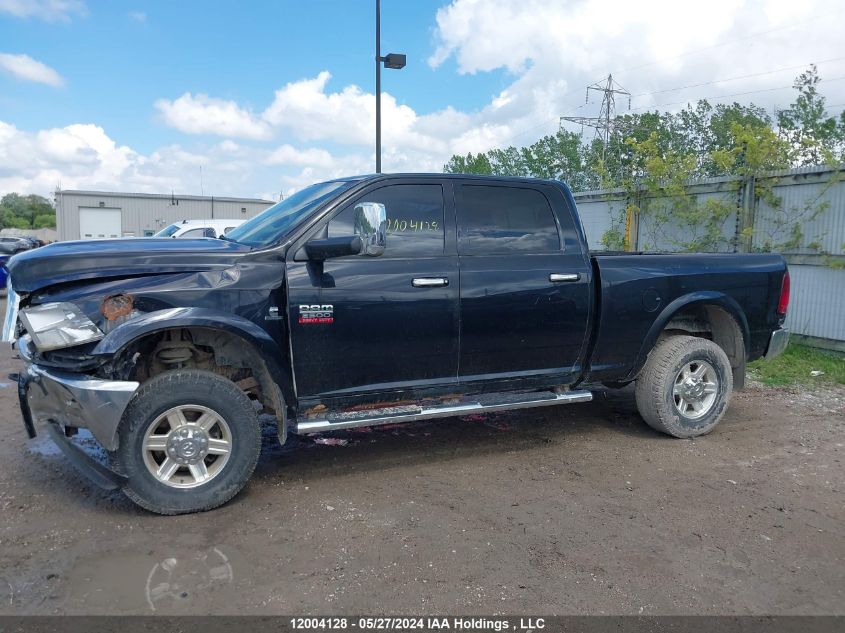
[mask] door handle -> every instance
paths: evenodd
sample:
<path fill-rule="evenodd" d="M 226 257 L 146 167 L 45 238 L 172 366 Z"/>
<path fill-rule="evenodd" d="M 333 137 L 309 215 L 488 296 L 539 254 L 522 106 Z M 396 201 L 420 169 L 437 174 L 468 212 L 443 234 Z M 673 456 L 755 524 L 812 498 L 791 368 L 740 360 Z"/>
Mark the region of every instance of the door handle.
<path fill-rule="evenodd" d="M 417 288 L 440 287 L 448 286 L 448 279 L 444 277 L 425 277 L 421 278 L 412 278 L 412 286 Z"/>
<path fill-rule="evenodd" d="M 570 282 L 579 281 L 581 277 L 580 273 L 551 273 L 549 276 L 549 282 Z"/>

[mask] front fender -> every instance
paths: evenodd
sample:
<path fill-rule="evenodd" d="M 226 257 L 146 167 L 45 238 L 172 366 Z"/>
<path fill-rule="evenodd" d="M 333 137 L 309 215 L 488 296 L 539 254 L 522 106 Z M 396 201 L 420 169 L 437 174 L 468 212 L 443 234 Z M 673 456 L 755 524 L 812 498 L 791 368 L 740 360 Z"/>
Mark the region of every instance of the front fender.
<path fill-rule="evenodd" d="M 221 331 L 237 336 L 251 344 L 257 349 L 273 379 L 289 402 L 292 395 L 292 385 L 289 372 L 284 369 L 283 363 L 286 356 L 272 337 L 263 329 L 248 319 L 229 313 L 222 313 L 206 308 L 170 308 L 148 313 L 119 325 L 109 332 L 97 345 L 91 353 L 96 356 L 110 357 L 120 352 L 130 344 L 147 335 L 168 329 L 197 327 Z"/>
<path fill-rule="evenodd" d="M 673 317 L 685 308 L 698 305 L 714 305 L 723 309 L 734 318 L 741 330 L 747 355 L 749 351 L 750 339 L 750 331 L 746 316 L 740 305 L 732 297 L 717 291 L 698 291 L 683 295 L 670 302 L 660 313 L 652 325 L 643 341 L 634 366 L 627 377 L 628 381 L 634 379 L 644 365 L 649 354 L 657 342 L 660 335 Z"/>

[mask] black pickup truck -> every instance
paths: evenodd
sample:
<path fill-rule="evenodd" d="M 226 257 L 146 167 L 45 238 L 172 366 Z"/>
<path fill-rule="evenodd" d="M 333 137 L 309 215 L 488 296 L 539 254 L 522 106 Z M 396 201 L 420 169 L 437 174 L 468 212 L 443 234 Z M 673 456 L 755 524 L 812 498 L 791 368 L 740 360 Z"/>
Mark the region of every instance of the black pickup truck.
<path fill-rule="evenodd" d="M 733 389 L 743 386 L 746 361 L 780 354 L 789 338 L 784 326 L 790 282 L 783 257 L 772 254 L 590 254 L 570 189 L 556 181 L 435 174 L 366 176 L 329 181 L 305 188 L 218 239 L 131 239 L 57 243 L 12 258 L 4 339 L 13 342 L 26 368 L 17 376 L 23 420 L 31 437 L 39 426 L 99 485 L 122 489 L 133 501 L 154 512 L 173 514 L 211 509 L 227 501 L 246 484 L 259 458 L 261 438 L 260 412 L 274 415 L 281 443 L 287 436 L 462 414 L 590 401 L 595 386 L 620 387 L 636 381 L 636 402 L 644 420 L 655 429 L 683 439 L 710 432 L 724 415 Z M 110 455 L 109 466 L 89 458 L 70 438 L 85 427 Z"/>

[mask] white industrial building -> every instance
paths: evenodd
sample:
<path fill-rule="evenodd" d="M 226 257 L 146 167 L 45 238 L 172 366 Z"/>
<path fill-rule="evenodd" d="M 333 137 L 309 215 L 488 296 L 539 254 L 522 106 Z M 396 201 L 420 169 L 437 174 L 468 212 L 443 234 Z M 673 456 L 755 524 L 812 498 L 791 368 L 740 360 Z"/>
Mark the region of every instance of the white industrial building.
<path fill-rule="evenodd" d="M 126 193 L 71 190 L 57 190 L 55 196 L 58 240 L 100 239 L 150 236 L 169 225 L 185 219 L 245 219 L 253 217 L 275 202 L 262 199 L 166 194 Z"/>

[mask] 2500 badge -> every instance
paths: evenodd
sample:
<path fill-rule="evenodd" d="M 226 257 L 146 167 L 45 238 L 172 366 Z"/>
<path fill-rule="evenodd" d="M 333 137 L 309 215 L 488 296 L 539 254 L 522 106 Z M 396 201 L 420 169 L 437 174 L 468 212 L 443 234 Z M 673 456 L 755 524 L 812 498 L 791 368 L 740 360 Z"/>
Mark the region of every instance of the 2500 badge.
<path fill-rule="evenodd" d="M 324 304 L 303 305 L 299 305 L 299 324 L 330 324 L 334 322 L 333 309 L 333 305 L 329 304 Z"/>

